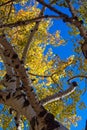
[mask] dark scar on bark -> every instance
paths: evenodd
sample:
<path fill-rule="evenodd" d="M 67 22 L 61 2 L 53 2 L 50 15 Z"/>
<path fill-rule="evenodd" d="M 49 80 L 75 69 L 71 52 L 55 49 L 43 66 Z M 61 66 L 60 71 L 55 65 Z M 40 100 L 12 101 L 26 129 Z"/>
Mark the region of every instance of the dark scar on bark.
<path fill-rule="evenodd" d="M 15 68 L 18 69 L 19 67 L 19 65 L 15 65 Z"/>
<path fill-rule="evenodd" d="M 10 92 L 6 97 L 7 100 L 10 98 L 11 94 Z"/>
<path fill-rule="evenodd" d="M 14 59 L 18 58 L 18 55 L 17 54 L 13 54 L 12 59 Z"/>

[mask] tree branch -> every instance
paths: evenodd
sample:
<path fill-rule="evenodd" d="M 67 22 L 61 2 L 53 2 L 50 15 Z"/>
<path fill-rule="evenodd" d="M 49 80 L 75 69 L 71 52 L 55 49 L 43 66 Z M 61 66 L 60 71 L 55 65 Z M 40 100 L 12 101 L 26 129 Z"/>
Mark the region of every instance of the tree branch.
<path fill-rule="evenodd" d="M 72 5 L 71 1 L 69 0 L 65 0 L 68 6 L 71 13 L 73 17 L 76 17 L 77 13 L 75 9 Z"/>
<path fill-rule="evenodd" d="M 2 6 L 4 6 L 12 2 L 17 1 L 15 0 L 10 0 L 4 3 L 0 4 L 0 8 Z"/>
<path fill-rule="evenodd" d="M 36 23 L 33 29 L 32 28 L 32 32 L 31 32 L 29 37 L 28 40 L 28 41 L 23 51 L 22 58 L 23 59 L 21 59 L 24 64 L 25 62 L 26 56 L 28 51 L 30 47 L 30 45 L 32 41 L 34 35 L 38 29 L 40 21 L 36 22 Z M 40 18 L 41 14 L 42 16 L 45 9 L 45 7 L 43 7 L 39 15 Z"/>
<path fill-rule="evenodd" d="M 27 20 L 23 20 L 15 22 L 16 23 L 3 24 L 0 25 L 0 28 L 4 28 L 9 27 L 9 28 L 21 26 L 27 25 L 34 22 L 37 22 L 42 21 L 40 20 L 47 18 L 45 19 L 49 18 L 53 18 L 60 19 L 61 17 L 62 16 L 49 15 L 44 15 L 46 16 L 42 16 L 34 18 Z"/>
<path fill-rule="evenodd" d="M 14 95 L 13 95 L 8 98 L 6 97 L 8 97 L 8 93 L 4 96 L 5 102 L 2 102 L 8 106 L 11 106 L 18 114 L 19 115 L 24 115 L 30 123 L 31 127 L 31 130 L 35 129 L 33 128 L 38 128 L 34 130 L 39 130 L 39 128 L 43 128 L 45 126 L 45 124 L 47 124 L 46 130 L 47 128 L 51 128 L 52 126 L 53 130 L 54 130 L 55 127 L 56 129 L 57 130 L 69 130 L 65 127 L 59 122 L 55 119 L 54 120 L 54 116 L 52 114 L 48 113 L 46 115 L 44 118 L 45 118 L 44 121 L 44 123 L 43 122 L 42 124 L 42 120 L 38 115 L 38 118 L 35 112 L 31 106 L 28 100 L 27 100 L 22 96 L 24 95 L 20 96 L 20 92 L 18 91 L 16 91 Z M 48 125 L 50 124 L 49 120 L 52 119 L 52 123 L 51 127 Z M 2 95 L 2 100 L 3 98 L 3 94 L 0 90 L 0 95 Z M 46 119 L 48 119 L 46 123 L 45 123 Z M 44 126 L 42 125 L 44 124 Z"/>
<path fill-rule="evenodd" d="M 10 5 L 10 9 L 8 13 L 7 21 L 7 23 L 10 16 L 13 4 L 13 1 Z"/>
<path fill-rule="evenodd" d="M 56 9 L 49 4 L 48 4 L 43 0 L 37 0 L 38 2 L 48 8 L 52 11 L 56 13 L 62 17 L 64 18 L 65 17 L 69 18 L 68 15 L 65 14 Z"/>
<path fill-rule="evenodd" d="M 72 18 L 67 17 L 69 16 L 59 11 L 53 7 L 41 0 L 37 0 L 39 3 L 47 7 L 52 11 L 53 11 L 59 15 L 60 15 L 64 22 L 68 22 L 74 25 L 79 29 L 80 33 L 80 34 L 85 40 L 86 42 L 87 38 L 87 32 L 83 25 L 82 26 L 82 21 L 80 21 L 76 18 L 70 17 Z"/>
<path fill-rule="evenodd" d="M 26 99 L 22 96 L 24 95 L 20 93 L 22 92 L 17 91 L 13 94 L 10 93 L 10 97 L 8 97 L 9 93 L 8 91 L 4 91 L 0 90 L 0 103 L 2 103 L 6 105 L 10 106 L 20 114 L 22 115 L 26 115 L 24 116 L 30 121 L 32 117 L 34 117 L 36 115 L 33 109 L 30 104 L 27 104 L 27 106 L 24 106 L 24 103 Z M 19 99 L 21 100 L 18 100 Z M 25 108 L 27 109 L 24 109 Z"/>
<path fill-rule="evenodd" d="M 41 100 L 41 102 L 44 106 L 48 104 L 49 103 L 53 103 L 51 102 L 57 101 L 68 96 L 75 91 L 76 87 L 76 85 L 75 87 L 72 83 L 71 86 L 66 90 L 65 91 L 56 93 L 50 96 L 48 96 L 45 98 Z"/>
<path fill-rule="evenodd" d="M 78 78 L 87 78 L 87 76 L 83 75 L 78 75 L 71 77 L 68 81 L 69 85 L 71 83 L 69 82 L 73 79 Z"/>
<path fill-rule="evenodd" d="M 30 75 L 35 76 L 46 78 L 51 77 L 51 75 L 40 75 L 29 72 L 28 72 Z"/>
<path fill-rule="evenodd" d="M 23 65 L 22 63 L 21 65 L 21 62 L 18 57 L 18 56 L 13 49 L 13 48 L 10 43 L 6 40 L 5 36 L 0 36 L 0 45 L 1 43 L 4 48 L 5 48 L 4 52 L 5 56 L 9 58 L 9 60 L 10 58 L 12 62 L 11 65 L 14 69 L 17 74 L 18 77 L 20 77 L 24 85 L 24 87 L 23 87 L 26 92 L 28 98 L 31 105 L 32 107 L 33 105 L 33 107 L 37 114 L 38 114 L 42 111 L 43 111 L 44 108 L 43 108 L 36 95 L 34 91 L 32 86 L 31 81 L 28 76 L 26 72 L 26 70 Z"/>

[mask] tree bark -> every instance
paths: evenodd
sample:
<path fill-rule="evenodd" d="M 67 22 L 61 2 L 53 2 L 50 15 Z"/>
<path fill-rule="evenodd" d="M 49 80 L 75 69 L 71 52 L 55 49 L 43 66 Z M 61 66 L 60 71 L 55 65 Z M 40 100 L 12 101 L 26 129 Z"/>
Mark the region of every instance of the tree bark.
<path fill-rule="evenodd" d="M 11 45 L 4 36 L 0 36 L 0 45 L 2 49 L 1 55 L 4 59 L 4 62 L 6 59 L 7 69 L 10 68 L 11 70 L 10 74 L 8 69 L 8 72 L 4 77 L 1 83 L 6 87 L 4 90 L 0 91 L 0 102 L 7 105 L 12 107 L 13 109 L 17 111 L 19 115 L 24 115 L 30 123 L 31 129 L 34 130 L 68 130 L 67 128 L 63 126 L 60 122 L 57 121 L 53 115 L 54 114 L 49 113 L 42 105 L 38 99 L 34 91 L 29 77 L 26 72 L 26 70 L 18 57 L 18 56 Z"/>

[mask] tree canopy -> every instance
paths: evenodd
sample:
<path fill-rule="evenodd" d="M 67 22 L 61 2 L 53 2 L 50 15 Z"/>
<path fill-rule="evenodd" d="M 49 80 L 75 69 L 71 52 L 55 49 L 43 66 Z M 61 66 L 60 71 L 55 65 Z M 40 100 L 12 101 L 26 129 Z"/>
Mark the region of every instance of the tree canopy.
<path fill-rule="evenodd" d="M 10 129 L 14 130 L 19 129 L 42 130 L 56 130 L 65 130 L 70 129 L 72 123 L 75 126 L 79 125 L 76 122 L 82 118 L 77 115 L 76 108 L 79 101 L 79 109 L 87 108 L 85 104 L 81 99 L 81 95 L 87 91 L 85 86 L 80 87 L 80 82 L 85 82 L 87 78 L 87 15 L 87 4 L 86 0 L 82 1 L 82 0 L 46 0 L 38 0 L 34 1 L 30 0 L 1 0 L 0 3 L 0 68 L 0 102 L 1 106 L 0 113 L 0 125 L 4 130 Z M 65 25 L 65 30 L 68 26 L 68 39 L 62 36 L 61 30 L 55 29 L 55 31 L 50 31 L 55 25 L 55 21 L 61 24 L 61 23 Z M 63 52 L 63 48 L 66 49 L 66 46 L 72 46 L 72 54 L 67 56 L 67 58 L 63 58 L 64 55 L 67 55 Z M 57 52 L 59 47 L 63 56 L 58 52 Z M 68 48 L 65 52 L 69 52 Z"/>

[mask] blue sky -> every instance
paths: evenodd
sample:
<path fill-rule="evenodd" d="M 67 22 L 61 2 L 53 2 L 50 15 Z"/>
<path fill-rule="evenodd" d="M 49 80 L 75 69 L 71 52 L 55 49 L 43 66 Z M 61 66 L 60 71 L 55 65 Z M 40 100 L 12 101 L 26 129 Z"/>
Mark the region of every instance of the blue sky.
<path fill-rule="evenodd" d="M 62 59 L 66 59 L 67 58 L 71 55 L 75 54 L 73 51 L 73 43 L 71 42 L 72 36 L 70 37 L 69 33 L 68 35 L 68 30 L 69 30 L 68 26 L 64 23 L 63 22 L 62 20 L 53 20 L 53 24 L 51 28 L 50 27 L 50 32 L 53 33 L 57 30 L 59 30 L 61 35 L 64 39 L 68 40 L 67 44 L 64 46 L 57 47 L 53 47 L 53 51 L 55 54 L 59 54 Z M 75 127 L 72 125 L 70 130 L 83 130 L 84 127 L 85 129 L 85 123 L 87 118 L 86 114 L 87 116 L 87 109 L 81 110 L 80 111 L 77 105 L 77 115 L 82 117 L 83 118 L 79 121 L 78 122 L 78 127 Z M 81 100 L 85 102 L 87 107 L 87 91 L 82 97 L 81 95 Z M 65 13 L 70 15 L 69 10 L 64 8 L 61 9 L 60 7 L 60 10 Z M 47 10 L 46 13 L 51 14 L 55 14 L 49 10 Z M 80 87 L 83 88 L 81 87 L 85 85 L 85 84 L 84 82 L 85 81 L 81 82 Z M 18 6 L 17 6 L 16 5 L 17 9 L 21 8 Z M 1 127 L 0 130 L 2 130 Z M 1 68 L 1 63 L 0 66 Z"/>
<path fill-rule="evenodd" d="M 56 19 L 52 20 L 53 22 L 53 24 L 51 28 L 50 27 L 50 32 L 53 33 L 57 30 L 59 30 L 62 37 L 63 38 L 66 40 L 68 40 L 67 44 L 65 46 L 53 47 L 53 51 L 54 53 L 59 55 L 62 59 L 65 59 L 69 57 L 69 56 L 74 54 L 75 56 L 75 53 L 73 51 L 73 46 L 74 48 L 72 41 L 71 41 L 73 37 L 74 36 L 70 36 L 68 32 L 70 29 L 62 20 L 57 20 Z M 79 103 L 77 105 L 77 115 L 82 117 L 83 118 L 79 121 L 78 122 L 78 126 L 76 127 L 73 125 L 71 125 L 71 129 L 69 130 L 83 130 L 85 129 L 85 125 L 87 117 L 87 109 L 80 110 L 78 107 Z M 87 107 L 87 92 L 82 96 L 81 97 L 81 101 L 84 101 Z M 60 8 L 60 6 L 58 9 L 63 12 L 69 15 L 69 16 L 71 15 L 68 9 L 64 8 Z M 85 81 L 82 81 L 79 85 L 81 88 L 85 86 Z M 56 14 L 48 9 L 46 12 L 46 14 Z"/>
<path fill-rule="evenodd" d="M 71 55 L 75 54 L 73 51 L 73 43 L 71 42 L 72 36 L 69 35 L 68 32 L 70 28 L 61 20 L 53 20 L 54 22 L 52 23 L 54 23 L 50 30 L 52 33 L 56 31 L 57 30 L 58 30 L 62 33 L 60 33 L 63 38 L 69 41 L 67 43 L 65 46 L 61 46 L 57 48 L 54 47 L 53 49 L 54 53 L 59 54 L 63 60 L 64 59 L 65 59 Z M 85 126 L 85 124 L 87 117 L 87 109 L 81 110 L 78 108 L 78 104 L 77 106 L 77 115 L 82 117 L 83 118 L 79 121 L 78 122 L 78 126 L 76 127 L 73 125 L 71 125 L 71 129 L 69 130 L 84 130 Z M 84 101 L 87 107 L 87 92 L 82 96 L 81 97 L 81 101 Z M 59 9 L 65 13 L 70 15 L 68 8 L 67 10 L 64 8 L 60 9 L 62 8 Z M 85 83 L 83 80 L 80 85 L 81 89 L 84 85 L 85 87 Z M 52 15 L 52 12 L 48 10 L 47 13 L 49 14 L 51 13 Z"/>

